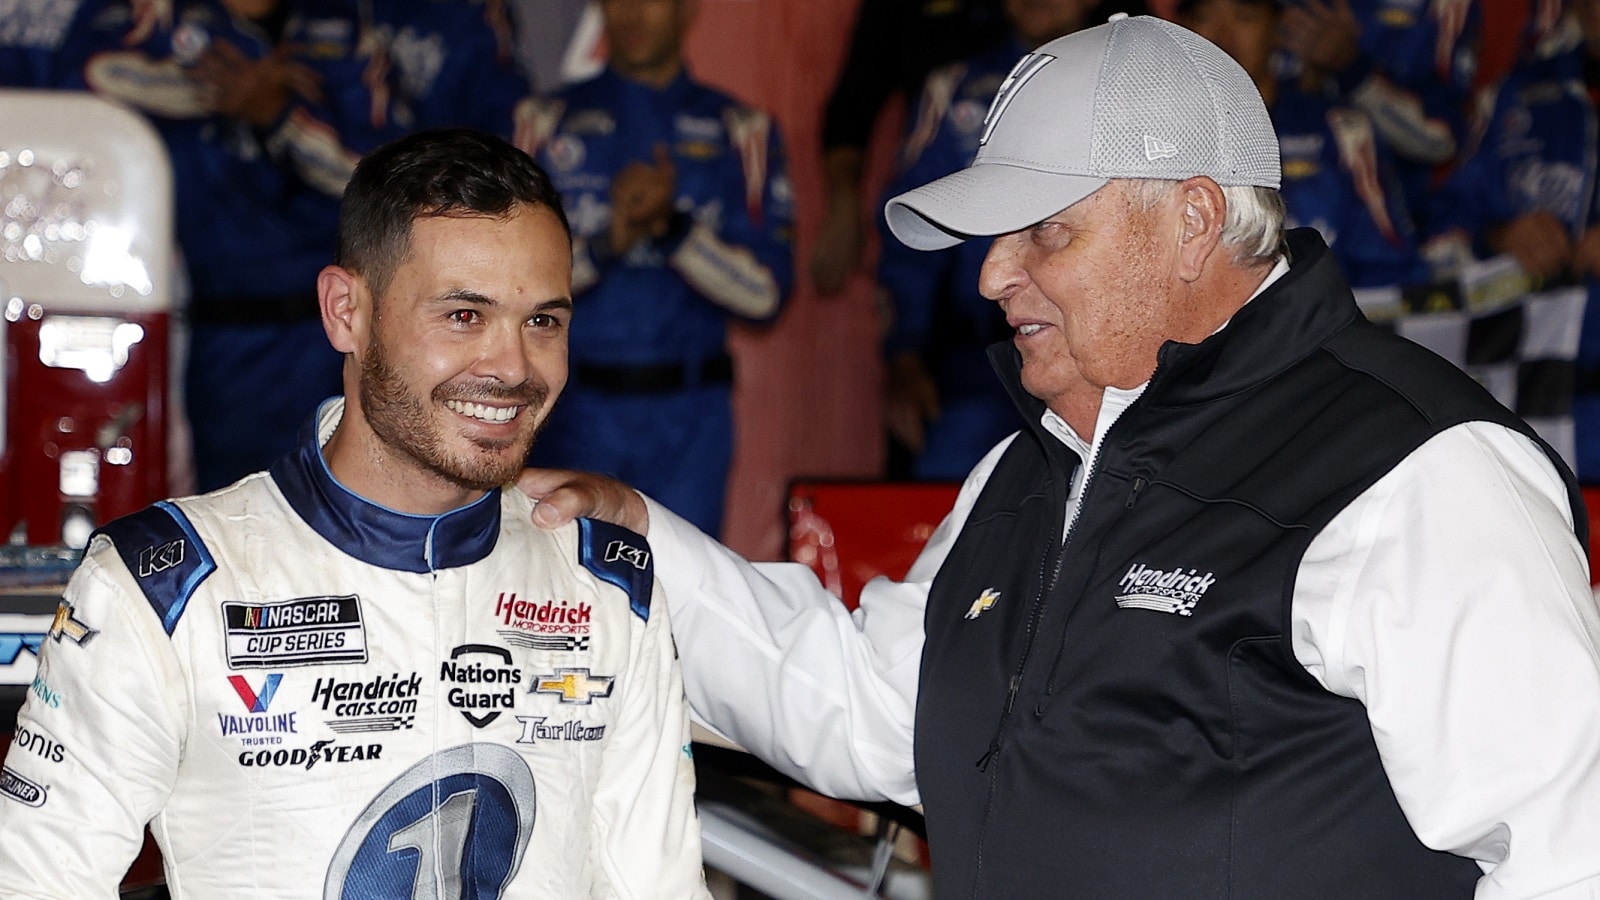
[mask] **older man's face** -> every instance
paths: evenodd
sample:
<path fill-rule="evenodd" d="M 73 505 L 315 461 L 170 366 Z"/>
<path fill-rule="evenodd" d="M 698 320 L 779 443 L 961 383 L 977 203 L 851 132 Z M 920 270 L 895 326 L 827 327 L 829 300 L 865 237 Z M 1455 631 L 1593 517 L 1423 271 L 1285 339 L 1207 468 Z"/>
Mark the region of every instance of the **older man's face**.
<path fill-rule="evenodd" d="M 1149 212 L 1142 209 L 1125 183 L 1113 182 L 1073 206 L 1032 227 L 997 237 L 984 261 L 979 290 L 1003 308 L 1022 359 L 1022 386 L 1081 430 L 1086 426 L 1070 410 L 1095 409 L 1106 386 L 1132 388 L 1148 380 L 1155 367 L 1157 350 L 1174 332 L 1172 303 L 1177 237 L 1181 224 L 1172 202 L 1164 202 Z"/>

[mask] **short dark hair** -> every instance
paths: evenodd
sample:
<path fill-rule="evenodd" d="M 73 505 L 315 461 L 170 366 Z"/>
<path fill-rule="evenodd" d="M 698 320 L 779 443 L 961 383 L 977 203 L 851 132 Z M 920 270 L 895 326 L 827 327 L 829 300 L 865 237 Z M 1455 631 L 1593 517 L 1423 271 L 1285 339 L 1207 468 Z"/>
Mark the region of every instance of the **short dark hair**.
<path fill-rule="evenodd" d="M 571 233 L 560 199 L 547 174 L 524 152 L 492 134 L 465 128 L 421 130 L 376 148 L 359 162 L 344 192 L 339 215 L 337 264 L 363 277 L 376 296 L 382 294 L 408 252 L 413 223 L 420 218 L 444 216 L 509 217 L 519 204 L 543 206 L 555 214 L 570 241 Z"/>

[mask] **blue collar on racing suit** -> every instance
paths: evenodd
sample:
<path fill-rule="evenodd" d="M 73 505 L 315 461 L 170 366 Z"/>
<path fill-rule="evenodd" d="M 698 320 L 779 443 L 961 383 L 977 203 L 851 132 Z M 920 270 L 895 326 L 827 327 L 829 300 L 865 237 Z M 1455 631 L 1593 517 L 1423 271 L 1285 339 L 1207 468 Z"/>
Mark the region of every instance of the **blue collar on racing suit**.
<path fill-rule="evenodd" d="M 417 515 L 399 512 L 368 501 L 338 482 L 332 475 L 321 452 L 321 424 L 330 434 L 337 417 L 327 423 L 329 413 L 342 413 L 342 397 L 327 401 L 302 429 L 297 449 L 274 464 L 269 473 L 295 512 L 321 536 L 352 557 L 372 565 L 405 572 L 420 573 L 472 564 L 486 557 L 496 546 L 501 519 L 500 489 L 492 490 L 472 503 L 438 515 Z"/>

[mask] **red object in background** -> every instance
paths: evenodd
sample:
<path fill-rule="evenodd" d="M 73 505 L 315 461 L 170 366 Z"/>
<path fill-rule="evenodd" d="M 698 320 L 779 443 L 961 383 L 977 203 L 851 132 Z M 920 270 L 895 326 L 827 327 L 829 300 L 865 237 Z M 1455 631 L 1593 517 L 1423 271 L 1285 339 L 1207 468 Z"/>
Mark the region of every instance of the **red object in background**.
<path fill-rule="evenodd" d="M 57 313 L 47 304 L 25 303 L 8 310 L 5 332 L 5 446 L 0 458 L 0 479 L 6 486 L 0 517 L 0 538 L 26 522 L 26 544 L 82 544 L 88 529 L 139 509 L 166 495 L 169 351 L 166 313 Z"/>
<path fill-rule="evenodd" d="M 789 559 L 811 566 L 826 587 L 854 610 L 863 584 L 879 574 L 901 579 L 944 516 L 950 511 L 959 490 L 958 483 L 909 483 L 802 480 L 791 484 L 788 504 L 790 527 Z"/>
<path fill-rule="evenodd" d="M 1595 486 L 1583 486 L 1582 493 L 1588 516 L 1590 536 L 1588 549 L 1591 574 L 1591 584 L 1600 586 L 1600 485 Z"/>
<path fill-rule="evenodd" d="M 863 584 L 880 574 L 895 579 L 903 577 L 938 525 L 949 512 L 961 487 L 956 483 L 908 483 L 804 480 L 791 483 L 789 494 L 789 559 L 810 565 L 825 586 L 849 608 L 855 610 Z M 798 787 L 789 791 L 790 802 L 814 816 L 850 833 L 870 835 L 877 829 L 876 816 L 847 802 L 832 799 Z M 927 845 L 919 839 L 909 848 L 902 845 L 899 855 L 925 867 L 929 865 Z"/>

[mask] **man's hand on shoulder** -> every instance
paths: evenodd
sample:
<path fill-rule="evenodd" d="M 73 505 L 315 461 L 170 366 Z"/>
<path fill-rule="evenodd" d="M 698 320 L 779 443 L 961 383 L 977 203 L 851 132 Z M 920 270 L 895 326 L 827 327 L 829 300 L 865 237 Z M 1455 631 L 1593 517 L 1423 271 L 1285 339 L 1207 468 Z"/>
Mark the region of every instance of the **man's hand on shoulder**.
<path fill-rule="evenodd" d="M 517 488 L 537 502 L 532 517 L 535 524 L 546 529 L 557 528 L 579 517 L 597 519 L 628 528 L 642 535 L 647 535 L 649 522 L 647 509 L 642 496 L 622 482 L 597 474 L 569 470 L 529 468 L 524 470 L 516 483 Z"/>

